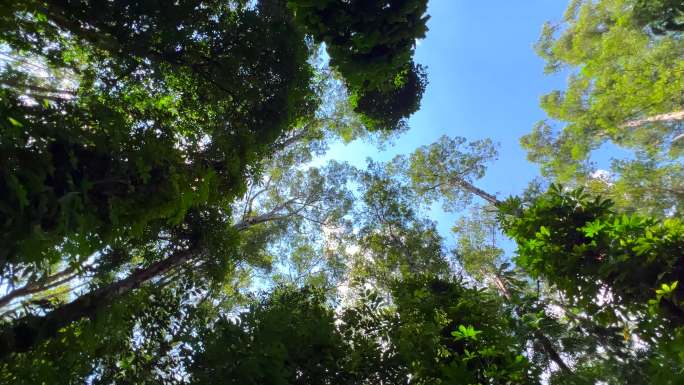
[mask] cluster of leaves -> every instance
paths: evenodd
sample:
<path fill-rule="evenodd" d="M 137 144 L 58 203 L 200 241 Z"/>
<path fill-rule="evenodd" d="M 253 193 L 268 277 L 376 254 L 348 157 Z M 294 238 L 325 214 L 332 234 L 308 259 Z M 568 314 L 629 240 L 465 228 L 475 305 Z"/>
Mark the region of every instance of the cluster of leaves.
<path fill-rule="evenodd" d="M 371 1 L 357 0 L 343 2 L 332 0 L 293 0 L 289 2 L 296 14 L 296 20 L 306 27 L 307 31 L 317 40 L 325 43 L 329 53 L 331 65 L 346 79 L 351 96 L 351 102 L 356 112 L 360 113 L 365 124 L 370 130 L 399 128 L 405 124 L 404 120 L 418 109 L 426 84 L 426 75 L 423 67 L 413 63 L 412 58 L 416 39 L 423 38 L 427 31 L 426 0 Z"/>
<path fill-rule="evenodd" d="M 593 303 L 601 294 L 612 296 L 609 302 L 624 306 L 632 304 L 641 306 L 654 296 L 655 290 L 680 278 L 684 272 L 684 262 L 681 257 L 684 250 L 684 224 L 677 219 L 668 219 L 661 221 L 636 215 L 620 214 L 611 209 L 611 201 L 598 198 L 591 198 L 580 189 L 564 193 L 561 187 L 555 185 L 530 207 L 522 210 L 522 214 L 506 222 L 505 230 L 519 245 L 516 263 L 534 277 L 542 276 L 561 290 L 573 301 L 583 306 Z M 677 291 L 672 297 L 672 305 L 679 309 L 682 294 Z"/>
<path fill-rule="evenodd" d="M 410 366 L 412 376 L 420 383 L 457 383 L 472 384 L 492 382 L 497 383 L 537 383 L 539 374 L 524 355 L 526 337 L 515 334 L 517 330 L 510 307 L 503 306 L 500 297 L 493 293 L 467 287 L 460 282 L 419 275 L 398 282 L 393 291 L 400 323 L 393 335 L 399 354 Z"/>
<path fill-rule="evenodd" d="M 197 350 L 188 369 L 195 384 L 213 384 L 218 381 L 227 384 L 345 384 L 362 383 L 364 378 L 370 375 L 369 371 L 378 370 L 369 363 L 379 360 L 380 346 L 357 334 L 357 339 L 348 339 L 337 327 L 333 310 L 325 304 L 325 297 L 322 292 L 310 287 L 299 290 L 282 286 L 276 288 L 272 293 L 255 303 L 235 320 L 222 318 L 199 334 L 195 341 Z"/>
<path fill-rule="evenodd" d="M 177 309 L 190 310 L 183 295 L 168 289 L 145 288 L 119 301 L 108 311 L 93 321 L 83 321 L 74 323 L 60 331 L 59 335 L 28 354 L 18 354 L 0 363 L 0 382 L 16 384 L 56 383 L 69 384 L 81 383 L 87 377 L 95 384 L 120 383 L 144 383 L 151 380 L 161 381 L 161 377 L 171 375 L 176 365 L 174 355 L 169 353 L 177 346 L 177 341 L 192 325 L 187 322 L 179 322 Z M 197 313 L 203 310 L 192 309 Z"/>
<path fill-rule="evenodd" d="M 683 348 L 680 334 L 684 321 L 684 309 L 683 292 L 677 283 L 684 275 L 684 226 L 679 219 L 658 220 L 637 215 L 627 215 L 614 211 L 611 201 L 590 197 L 581 190 L 567 192 L 555 185 L 530 206 L 523 207 L 513 199 L 501 205 L 504 231 L 519 244 L 515 263 L 533 277 L 543 279 L 559 291 L 569 306 L 574 307 L 578 313 L 591 315 L 593 322 L 604 327 L 622 326 L 626 330 L 635 328 L 639 339 L 650 347 L 655 373 L 671 370 L 681 374 L 684 369 L 684 363 L 678 353 Z M 672 352 L 660 350 L 666 347 Z"/>

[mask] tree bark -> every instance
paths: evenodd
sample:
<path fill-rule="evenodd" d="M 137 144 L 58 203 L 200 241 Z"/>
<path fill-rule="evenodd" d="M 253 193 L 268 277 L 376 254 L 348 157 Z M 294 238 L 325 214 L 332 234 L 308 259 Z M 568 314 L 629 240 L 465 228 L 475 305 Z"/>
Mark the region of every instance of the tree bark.
<path fill-rule="evenodd" d="M 171 256 L 144 269 L 139 269 L 126 278 L 108 285 L 84 295 L 71 302 L 56 309 L 44 316 L 36 316 L 32 315 L 26 316 L 16 321 L 11 326 L 0 329 L 0 361 L 11 354 L 27 352 L 44 341 L 57 335 L 58 331 L 72 323 L 84 319 L 93 319 L 98 312 L 106 307 L 116 298 L 131 291 L 149 280 L 166 272 L 190 259 L 197 251 L 191 249 L 177 252 Z"/>
<path fill-rule="evenodd" d="M 20 353 L 27 352 L 46 340 L 57 335 L 58 331 L 72 323 L 84 319 L 92 319 L 119 297 L 135 289 L 154 278 L 158 277 L 198 255 L 202 251 L 195 248 L 176 252 L 172 255 L 145 268 L 138 269 L 128 277 L 81 296 L 75 300 L 58 308 L 43 316 L 28 315 L 15 321 L 10 325 L 0 329 L 0 361 L 13 353 Z M 237 223 L 232 227 L 238 231 L 242 231 L 254 225 L 270 221 L 286 218 L 289 215 L 277 215 L 277 211 L 287 206 L 291 201 L 286 201 L 269 212 Z"/>
<path fill-rule="evenodd" d="M 490 194 L 483 190 L 468 182 L 461 178 L 455 178 L 451 180 L 452 184 L 463 189 L 464 190 L 478 196 L 494 206 L 498 206 L 501 202 L 494 195 Z"/>
<path fill-rule="evenodd" d="M 638 127 L 646 123 L 659 122 L 675 121 L 684 120 L 684 110 L 680 110 L 648 117 L 640 119 L 629 121 L 623 125 L 626 127 Z"/>

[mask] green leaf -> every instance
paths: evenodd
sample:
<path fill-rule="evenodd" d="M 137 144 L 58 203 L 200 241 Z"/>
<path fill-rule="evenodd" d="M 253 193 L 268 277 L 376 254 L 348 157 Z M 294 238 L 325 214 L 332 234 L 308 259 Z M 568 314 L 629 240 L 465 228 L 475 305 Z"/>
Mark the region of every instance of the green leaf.
<path fill-rule="evenodd" d="M 594 238 L 605 226 L 605 224 L 601 223 L 599 219 L 589 223 L 582 228 L 586 236 L 590 238 Z"/>
<path fill-rule="evenodd" d="M 546 236 L 550 236 L 550 232 L 548 228 L 544 226 L 541 226 L 539 231 L 542 235 Z"/>
<path fill-rule="evenodd" d="M 23 127 L 23 124 L 17 120 L 11 117 L 7 117 L 8 120 L 13 126 L 18 127 Z"/>
<path fill-rule="evenodd" d="M 459 325 L 458 330 L 451 333 L 453 337 L 457 340 L 464 339 L 470 339 L 475 340 L 481 332 L 477 330 L 470 326 Z"/>

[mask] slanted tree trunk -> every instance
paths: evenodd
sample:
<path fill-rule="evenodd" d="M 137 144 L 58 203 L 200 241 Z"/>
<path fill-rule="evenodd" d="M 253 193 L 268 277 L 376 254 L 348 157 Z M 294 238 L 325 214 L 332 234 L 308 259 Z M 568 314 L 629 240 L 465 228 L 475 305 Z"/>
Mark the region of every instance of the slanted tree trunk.
<path fill-rule="evenodd" d="M 29 315 L 17 320 L 11 325 L 0 330 L 0 359 L 3 359 L 13 353 L 27 352 L 44 341 L 57 335 L 58 331 L 72 323 L 84 319 L 92 319 L 101 310 L 107 307 L 117 298 L 129 292 L 155 277 L 159 276 L 189 260 L 196 254 L 197 250 L 190 249 L 177 252 L 171 256 L 144 269 L 139 269 L 126 278 L 108 285 L 84 295 L 71 302 L 52 311 L 44 316 Z"/>
<path fill-rule="evenodd" d="M 501 202 L 493 195 L 477 187 L 471 183 L 461 178 L 453 178 L 450 182 L 456 187 L 460 188 L 483 199 L 494 206 L 498 206 Z"/>
<path fill-rule="evenodd" d="M 185 250 L 179 251 L 166 258 L 151 265 L 137 270 L 125 278 L 81 296 L 75 300 L 58 308 L 43 316 L 29 315 L 16 320 L 12 324 L 0 329 L 0 361 L 13 353 L 21 353 L 30 351 L 41 343 L 57 335 L 58 331 L 74 322 L 84 319 L 92 319 L 100 312 L 108 307 L 117 299 L 155 278 L 160 277 L 171 270 L 199 256 L 202 251 L 197 246 Z M 232 227 L 237 231 L 243 231 L 257 224 L 284 219 L 293 213 L 278 216 L 278 211 L 286 207 L 291 201 L 286 201 L 269 212 L 237 223 Z"/>
<path fill-rule="evenodd" d="M 684 110 L 681 110 L 652 116 L 640 119 L 633 120 L 628 122 L 624 124 L 624 127 L 638 127 L 642 125 L 647 123 L 660 122 L 677 121 L 684 120 Z"/>

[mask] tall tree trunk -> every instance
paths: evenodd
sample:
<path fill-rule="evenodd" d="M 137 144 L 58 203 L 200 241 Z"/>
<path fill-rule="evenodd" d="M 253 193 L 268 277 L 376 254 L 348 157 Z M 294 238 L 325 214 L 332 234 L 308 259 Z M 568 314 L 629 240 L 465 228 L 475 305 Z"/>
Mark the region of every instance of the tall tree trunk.
<path fill-rule="evenodd" d="M 647 123 L 658 122 L 677 121 L 684 120 L 684 110 L 680 110 L 667 113 L 652 116 L 640 119 L 633 120 L 628 122 L 624 124 L 624 127 L 637 127 Z"/>
<path fill-rule="evenodd" d="M 93 319 L 97 313 L 110 305 L 113 300 L 131 291 L 149 280 L 166 272 L 190 259 L 198 251 L 190 249 L 178 252 L 167 258 L 143 269 L 139 269 L 126 278 L 108 285 L 84 295 L 69 303 L 58 308 L 43 316 L 36 316 L 32 315 L 26 316 L 16 321 L 11 325 L 0 330 L 0 359 L 3 359 L 13 353 L 27 352 L 44 341 L 55 336 L 59 330 L 74 322 L 84 319 Z"/>
<path fill-rule="evenodd" d="M 462 188 L 462 189 L 483 199 L 493 205 L 498 206 L 501 202 L 493 195 L 477 187 L 471 183 L 461 178 L 453 178 L 450 182 L 456 187 Z"/>
<path fill-rule="evenodd" d="M 168 257 L 145 268 L 138 269 L 127 277 L 96 290 L 81 296 L 75 300 L 58 308 L 43 316 L 28 315 L 15 321 L 10 325 L 0 328 L 0 361 L 13 353 L 20 353 L 29 351 L 46 340 L 55 336 L 59 330 L 74 322 L 84 319 L 92 319 L 101 311 L 109 306 L 112 302 L 156 277 L 158 277 L 197 256 L 202 251 L 196 248 L 189 249 L 177 252 Z M 269 212 L 237 223 L 232 227 L 238 231 L 242 231 L 257 224 L 286 218 L 287 215 L 277 215 L 277 211 L 286 206 L 289 201 L 278 206 Z"/>

